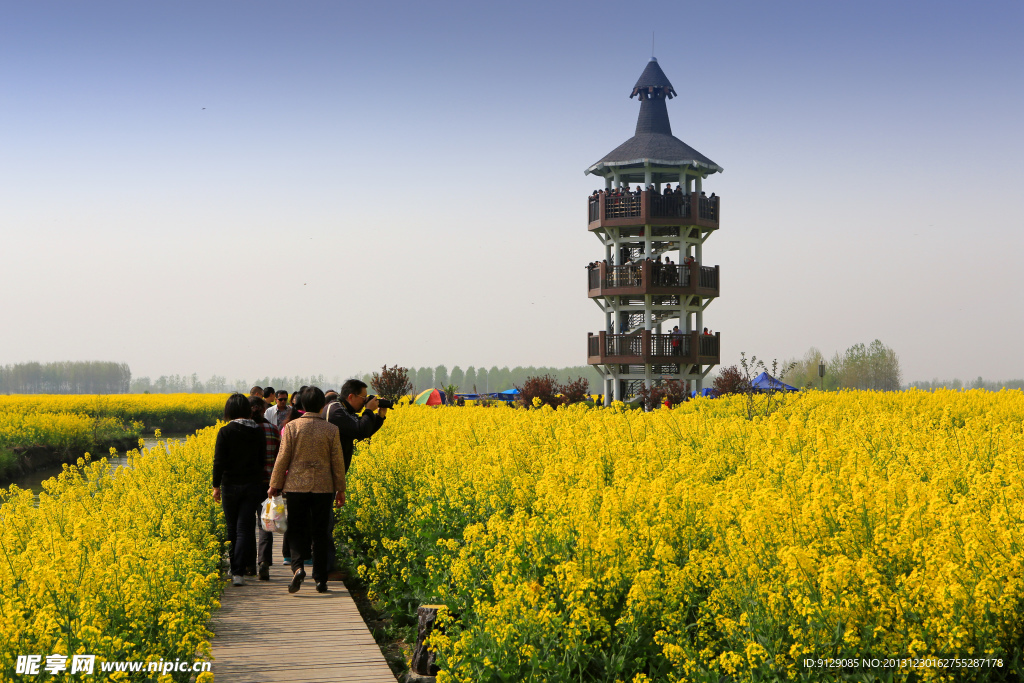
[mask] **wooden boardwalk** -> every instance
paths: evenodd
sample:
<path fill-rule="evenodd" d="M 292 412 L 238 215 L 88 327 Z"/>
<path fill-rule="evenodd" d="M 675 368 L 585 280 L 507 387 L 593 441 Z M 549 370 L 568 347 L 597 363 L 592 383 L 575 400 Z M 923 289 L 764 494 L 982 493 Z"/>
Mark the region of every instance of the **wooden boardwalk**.
<path fill-rule="evenodd" d="M 269 683 L 281 681 L 296 683 L 395 683 L 396 679 L 364 622 L 349 592 L 341 582 L 329 582 L 330 593 L 317 594 L 309 565 L 300 592 L 293 594 L 286 592 L 292 573 L 281 561 L 280 534 L 275 534 L 274 563 L 270 568 L 270 582 L 259 581 L 256 577 L 246 577 L 246 585 L 241 587 L 227 586 L 221 600 L 221 608 L 212 619 L 212 669 L 217 683 Z"/>

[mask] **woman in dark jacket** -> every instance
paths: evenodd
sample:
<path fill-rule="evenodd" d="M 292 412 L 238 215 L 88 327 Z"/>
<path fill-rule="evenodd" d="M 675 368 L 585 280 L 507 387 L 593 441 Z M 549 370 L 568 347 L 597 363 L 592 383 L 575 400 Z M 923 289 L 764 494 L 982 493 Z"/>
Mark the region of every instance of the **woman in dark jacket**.
<path fill-rule="evenodd" d="M 256 516 L 263 496 L 263 468 L 266 455 L 266 446 L 263 428 L 252 419 L 249 398 L 237 392 L 228 398 L 225 408 L 225 418 L 228 422 L 218 433 L 215 447 L 213 470 L 213 499 L 222 504 L 227 527 L 228 539 L 232 544 L 230 561 L 233 586 L 243 586 L 246 560 L 254 552 Z"/>

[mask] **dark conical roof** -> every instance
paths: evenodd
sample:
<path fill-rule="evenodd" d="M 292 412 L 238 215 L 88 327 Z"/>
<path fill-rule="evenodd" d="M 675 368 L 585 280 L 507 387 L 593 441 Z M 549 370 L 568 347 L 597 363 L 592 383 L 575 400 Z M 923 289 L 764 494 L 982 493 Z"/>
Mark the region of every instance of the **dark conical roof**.
<path fill-rule="evenodd" d="M 658 63 L 656 58 L 652 57 L 636 83 L 630 97 L 637 95 L 641 90 L 645 90 L 649 88 L 664 88 L 666 91 L 666 95 L 670 98 L 676 95 L 672 85 Z"/>
<path fill-rule="evenodd" d="M 587 170 L 587 173 L 599 172 L 605 168 L 650 165 L 675 167 L 684 166 L 695 166 L 706 172 L 719 172 L 724 170 L 711 160 L 674 136 L 657 133 L 639 133 L 624 142 Z"/>
<path fill-rule="evenodd" d="M 656 60 L 652 58 L 638 80 L 630 97 L 639 95 L 641 106 L 634 136 L 617 147 L 595 164 L 588 168 L 585 173 L 603 174 L 613 169 L 621 175 L 632 176 L 646 166 L 670 167 L 674 168 L 694 166 L 704 173 L 722 172 L 724 168 L 672 135 L 666 101 L 675 94 L 671 84 Z"/>
<path fill-rule="evenodd" d="M 670 136 L 672 135 L 671 126 L 667 110 L 665 98 L 649 98 L 641 101 L 641 107 L 636 126 L 635 135 L 639 135 L 643 133 L 659 133 Z"/>

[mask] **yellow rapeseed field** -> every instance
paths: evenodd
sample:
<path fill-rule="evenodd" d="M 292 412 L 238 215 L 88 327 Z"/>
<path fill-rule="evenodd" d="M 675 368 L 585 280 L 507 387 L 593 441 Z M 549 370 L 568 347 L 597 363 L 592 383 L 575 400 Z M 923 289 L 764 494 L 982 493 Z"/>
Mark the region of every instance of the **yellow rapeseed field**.
<path fill-rule="evenodd" d="M 122 394 L 100 395 L 0 395 L 0 414 L 57 413 L 74 413 L 98 417 L 118 418 L 127 421 L 140 421 L 150 429 L 157 427 L 167 431 L 166 422 L 176 422 L 212 425 L 222 414 L 228 394 Z"/>
<path fill-rule="evenodd" d="M 220 593 L 219 569 L 224 532 L 220 510 L 210 495 L 212 454 L 217 428 L 207 428 L 185 442 L 173 441 L 141 453 L 129 453 L 128 466 L 112 474 L 106 459 L 66 467 L 60 477 L 46 481 L 36 508 L 31 493 L 13 487 L 0 493 L 0 671 L 2 680 L 55 680 L 43 670 L 38 676 L 14 675 L 17 655 L 62 655 L 95 655 L 98 661 L 204 660 L 209 654 L 207 623 Z M 129 680 L 129 673 L 100 674 L 99 663 L 93 680 Z M 188 681 L 191 674 L 162 675 L 159 681 Z M 212 680 L 207 672 L 199 680 Z"/>
<path fill-rule="evenodd" d="M 112 441 L 140 436 L 142 424 L 137 422 L 125 423 L 119 419 L 110 417 L 96 418 L 80 413 L 0 413 L 0 452 L 19 447 L 41 446 L 62 452 L 82 454 L 100 441 Z"/>
<path fill-rule="evenodd" d="M 99 444 L 108 444 L 137 438 L 145 432 L 152 433 L 155 427 L 166 431 L 190 432 L 201 426 L 213 425 L 222 414 L 227 394 L 122 394 L 118 395 L 0 395 L 0 467 L 9 459 L 11 451 L 16 448 L 41 447 L 79 455 Z"/>
<path fill-rule="evenodd" d="M 359 448 L 350 471 L 348 497 L 336 534 L 377 599 L 398 616 L 413 614 L 417 604 L 446 604 L 445 631 L 434 638 L 443 683 L 505 681 L 650 681 L 1017 680 L 1024 637 L 1024 392 L 821 392 L 811 391 L 789 397 L 775 415 L 747 420 L 740 399 L 699 400 L 650 413 L 578 406 L 555 410 L 399 407 L 378 434 Z"/>

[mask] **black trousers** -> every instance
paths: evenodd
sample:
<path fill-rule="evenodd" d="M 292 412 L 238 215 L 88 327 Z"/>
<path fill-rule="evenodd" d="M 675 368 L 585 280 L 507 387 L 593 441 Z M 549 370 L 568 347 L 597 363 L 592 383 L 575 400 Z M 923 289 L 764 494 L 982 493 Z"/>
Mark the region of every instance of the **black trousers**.
<path fill-rule="evenodd" d="M 246 559 L 246 567 L 251 568 L 256 567 L 260 564 L 267 564 L 268 566 L 273 564 L 272 557 L 273 533 L 265 531 L 262 526 L 261 516 L 262 514 L 262 501 L 256 510 L 256 526 L 257 542 L 253 544 L 252 549 Z"/>
<path fill-rule="evenodd" d="M 303 568 L 304 559 L 311 557 L 313 564 L 313 580 L 318 581 L 327 581 L 331 548 L 331 522 L 333 515 L 333 504 L 335 493 L 303 493 L 289 492 L 286 500 L 288 520 L 288 540 L 290 544 L 290 553 L 291 567 L 293 572 Z"/>
<path fill-rule="evenodd" d="M 257 554 L 257 564 L 273 565 L 272 555 L 273 539 L 273 533 L 265 531 L 262 527 L 262 525 L 259 521 L 257 524 L 258 535 Z"/>
<path fill-rule="evenodd" d="M 242 576 L 255 551 L 256 516 L 262 500 L 262 485 L 258 483 L 235 485 L 221 485 L 221 500 L 226 522 L 228 539 L 232 546 L 230 558 L 231 574 Z"/>

